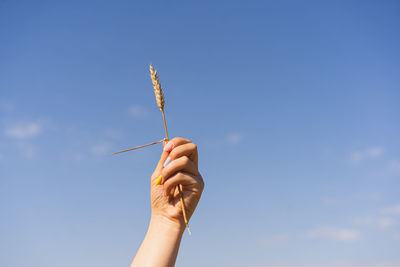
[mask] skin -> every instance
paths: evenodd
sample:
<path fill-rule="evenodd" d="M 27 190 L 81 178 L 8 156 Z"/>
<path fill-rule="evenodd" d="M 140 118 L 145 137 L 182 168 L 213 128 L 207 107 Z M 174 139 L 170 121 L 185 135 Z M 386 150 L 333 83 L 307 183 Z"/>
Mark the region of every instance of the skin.
<path fill-rule="evenodd" d="M 174 266 L 185 227 L 177 185 L 181 184 L 184 197 L 184 203 L 188 220 L 190 219 L 200 199 L 204 186 L 204 182 L 198 170 L 198 157 L 197 146 L 187 139 L 177 137 L 164 144 L 164 150 L 154 172 L 151 177 L 151 202 L 152 210 L 150 222 L 147 233 L 130 267 L 170 267 Z M 162 180 L 161 185 L 153 185 L 161 174 Z M 165 168 L 163 165 L 169 156 L 171 161 Z"/>

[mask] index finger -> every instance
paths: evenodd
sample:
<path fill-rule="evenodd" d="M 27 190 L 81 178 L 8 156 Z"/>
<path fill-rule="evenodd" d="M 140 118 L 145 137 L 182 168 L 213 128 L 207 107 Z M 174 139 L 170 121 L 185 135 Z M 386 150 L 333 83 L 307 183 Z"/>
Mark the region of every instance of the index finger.
<path fill-rule="evenodd" d="M 187 139 L 179 137 L 176 137 L 170 140 L 165 143 L 164 144 L 164 151 L 170 153 L 174 148 L 187 143 L 190 143 L 191 141 Z"/>
<path fill-rule="evenodd" d="M 164 141 L 163 144 L 164 148 L 160 159 L 156 167 L 156 172 L 159 173 L 163 167 L 164 164 L 169 155 L 169 154 L 174 148 L 187 143 L 190 143 L 190 140 L 179 137 L 176 137 L 168 141 Z"/>

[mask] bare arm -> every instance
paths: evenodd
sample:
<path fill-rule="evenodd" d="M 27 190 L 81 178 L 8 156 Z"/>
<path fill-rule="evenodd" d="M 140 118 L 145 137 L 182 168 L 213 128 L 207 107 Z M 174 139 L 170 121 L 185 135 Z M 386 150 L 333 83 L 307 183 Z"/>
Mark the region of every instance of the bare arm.
<path fill-rule="evenodd" d="M 152 217 L 150 223 L 146 236 L 141 245 L 133 262 L 132 261 L 131 267 L 148 267 L 153 266 L 166 267 L 170 267 L 174 266 L 178 252 L 184 228 L 162 217 Z"/>
<path fill-rule="evenodd" d="M 187 139 L 179 138 L 175 138 L 165 145 L 161 158 L 151 178 L 151 193 L 152 213 L 148 231 L 130 267 L 174 267 L 182 236 L 185 229 L 179 197 L 179 193 L 176 188 L 178 184 L 182 185 L 185 207 L 188 219 L 191 217 L 197 205 L 204 187 L 204 182 L 198 170 L 198 160 L 197 147 Z M 158 186 L 156 183 L 161 175 L 161 182 Z M 170 162 L 165 166 L 164 165 L 168 157 Z"/>

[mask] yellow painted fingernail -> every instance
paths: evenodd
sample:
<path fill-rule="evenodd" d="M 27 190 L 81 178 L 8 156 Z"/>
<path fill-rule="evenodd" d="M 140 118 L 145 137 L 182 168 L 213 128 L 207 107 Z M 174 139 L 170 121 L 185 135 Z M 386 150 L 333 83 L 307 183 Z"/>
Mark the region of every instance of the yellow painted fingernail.
<path fill-rule="evenodd" d="M 160 185 L 162 180 L 162 176 L 160 175 L 157 179 L 155 183 L 153 184 L 156 185 Z"/>

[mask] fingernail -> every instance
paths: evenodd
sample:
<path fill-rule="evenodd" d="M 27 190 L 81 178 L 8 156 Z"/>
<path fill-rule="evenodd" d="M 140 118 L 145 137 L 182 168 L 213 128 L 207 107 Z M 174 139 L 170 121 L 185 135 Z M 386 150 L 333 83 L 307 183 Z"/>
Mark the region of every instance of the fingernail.
<path fill-rule="evenodd" d="M 171 141 L 167 143 L 164 147 L 164 151 L 170 152 L 173 148 L 174 145 L 173 142 L 171 142 Z"/>
<path fill-rule="evenodd" d="M 160 175 L 157 179 L 155 183 L 153 184 L 156 185 L 160 185 L 162 180 L 162 176 Z"/>
<path fill-rule="evenodd" d="M 169 164 L 171 160 L 169 156 L 164 163 L 163 166 L 165 167 Z"/>

